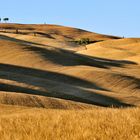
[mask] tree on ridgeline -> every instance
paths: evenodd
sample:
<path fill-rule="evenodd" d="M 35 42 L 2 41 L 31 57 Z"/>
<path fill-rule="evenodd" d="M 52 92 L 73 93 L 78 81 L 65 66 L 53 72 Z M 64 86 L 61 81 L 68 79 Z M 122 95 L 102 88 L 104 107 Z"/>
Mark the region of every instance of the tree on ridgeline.
<path fill-rule="evenodd" d="M 5 23 L 9 21 L 9 18 L 3 18 L 3 21 L 5 21 Z"/>

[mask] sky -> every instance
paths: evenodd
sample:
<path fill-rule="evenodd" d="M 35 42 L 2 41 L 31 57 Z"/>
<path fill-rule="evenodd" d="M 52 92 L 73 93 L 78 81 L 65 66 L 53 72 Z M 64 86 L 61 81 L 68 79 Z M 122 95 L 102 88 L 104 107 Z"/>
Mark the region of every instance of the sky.
<path fill-rule="evenodd" d="M 29 24 L 27 23 L 35 24 L 39 23 L 43 24 L 45 23 L 50 24 L 54 24 L 67 26 L 79 28 L 87 30 L 94 32 L 112 35 L 128 37 L 140 37 L 140 0 L 0 0 L 0 18 L 8 17 L 10 19 L 9 22 L 16 23 L 24 23 Z"/>

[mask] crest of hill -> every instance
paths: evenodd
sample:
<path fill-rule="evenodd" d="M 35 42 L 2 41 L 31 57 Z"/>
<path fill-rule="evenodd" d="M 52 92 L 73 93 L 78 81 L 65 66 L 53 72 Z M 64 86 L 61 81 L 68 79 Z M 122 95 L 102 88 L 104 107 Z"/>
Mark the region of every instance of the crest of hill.
<path fill-rule="evenodd" d="M 118 39 L 121 37 L 106 35 L 95 33 L 80 29 L 69 27 L 62 26 L 58 25 L 44 24 L 0 24 L 1 31 L 2 29 L 6 29 L 8 33 L 9 32 L 10 32 L 14 33 L 17 28 L 19 31 L 19 33 L 30 34 L 35 33 L 46 36 L 47 37 L 54 39 L 65 40 L 72 40 L 84 38 L 88 38 L 92 41 L 99 41 L 111 39 Z"/>

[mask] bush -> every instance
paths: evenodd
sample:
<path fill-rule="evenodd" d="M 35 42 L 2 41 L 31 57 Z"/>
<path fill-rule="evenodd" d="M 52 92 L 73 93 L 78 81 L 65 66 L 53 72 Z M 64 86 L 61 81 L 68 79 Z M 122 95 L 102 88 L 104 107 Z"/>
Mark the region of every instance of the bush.
<path fill-rule="evenodd" d="M 88 38 L 83 38 L 79 40 L 75 40 L 74 42 L 79 45 L 86 45 L 91 43 L 90 39 Z"/>

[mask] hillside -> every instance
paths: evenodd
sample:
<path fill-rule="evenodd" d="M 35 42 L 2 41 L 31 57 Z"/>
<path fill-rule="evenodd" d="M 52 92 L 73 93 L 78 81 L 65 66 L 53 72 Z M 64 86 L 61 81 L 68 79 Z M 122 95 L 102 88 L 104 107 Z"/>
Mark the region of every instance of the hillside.
<path fill-rule="evenodd" d="M 47 139 L 54 140 L 61 140 L 65 139 L 74 140 L 86 139 L 105 140 L 140 140 L 140 127 L 139 123 L 140 119 L 139 113 L 140 99 L 140 38 L 122 38 L 114 36 L 104 35 L 70 27 L 67 27 L 55 25 L 40 25 L 34 24 L 30 25 L 18 24 L 0 24 L 0 139 L 5 140 L 14 140 L 18 139 L 25 140 L 43 140 Z M 82 38 L 87 38 L 91 41 L 89 45 L 83 44 L 77 44 L 75 41 L 84 39 Z"/>
<path fill-rule="evenodd" d="M 83 30 L 60 26 L 52 25 L 33 25 L 11 24 L 0 24 L 1 29 L 6 28 L 6 31 L 1 31 L 0 36 L 1 51 L 0 54 L 0 61 L 1 103 L 30 106 L 38 106 L 41 104 L 46 107 L 44 101 L 47 97 L 71 100 L 99 106 L 112 106 L 116 107 L 125 106 L 140 106 L 139 98 L 140 98 L 139 94 L 140 90 L 139 85 L 140 81 L 139 64 L 139 54 L 140 50 L 139 43 L 140 39 L 119 39 L 112 36 L 107 36 L 89 32 Z M 96 41 L 98 42 L 85 46 L 74 45 L 70 43 L 67 37 L 74 39 L 85 37 Z M 52 37 L 52 32 L 57 31 L 57 38 L 51 38 L 47 36 L 35 36 L 30 32 L 37 32 L 39 31 Z M 29 34 L 17 33 L 16 35 L 13 31 L 17 29 L 25 32 Z M 27 98 L 30 97 L 33 103 L 26 99 L 26 94 L 28 94 Z M 38 99 L 35 95 L 40 96 Z M 105 41 L 98 41 L 104 39 Z M 75 48 L 71 50 L 68 48 Z M 74 49 L 78 47 L 78 50 Z M 27 102 L 25 104 L 25 98 Z"/>
<path fill-rule="evenodd" d="M 19 34 L 28 35 L 34 35 L 35 32 L 37 37 L 38 36 L 49 38 L 52 39 L 60 40 L 64 41 L 64 40 L 68 41 L 70 40 L 84 38 L 89 38 L 91 40 L 96 41 L 100 40 L 99 41 L 111 39 L 117 39 L 121 37 L 112 36 L 108 35 L 104 35 L 96 33 L 95 33 L 81 29 L 79 29 L 71 27 L 67 27 L 58 25 L 44 24 L 11 24 L 2 24 L 0 25 L 1 31 L 13 33 L 17 33 L 17 29 Z"/>

